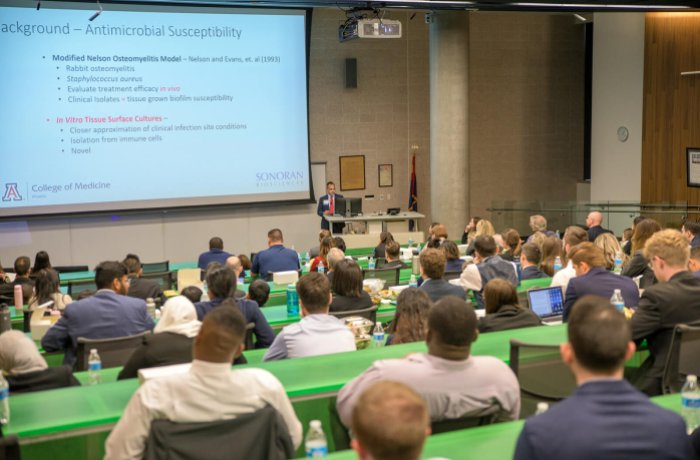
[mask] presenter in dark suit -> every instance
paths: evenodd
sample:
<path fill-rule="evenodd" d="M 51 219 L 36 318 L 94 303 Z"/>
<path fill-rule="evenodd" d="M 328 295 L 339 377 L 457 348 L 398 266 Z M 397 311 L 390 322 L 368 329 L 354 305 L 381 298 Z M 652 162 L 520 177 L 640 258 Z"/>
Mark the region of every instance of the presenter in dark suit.
<path fill-rule="evenodd" d="M 570 280 L 566 290 L 563 318 L 566 322 L 574 304 L 578 299 L 586 295 L 594 295 L 609 299 L 613 294 L 615 289 L 620 289 L 626 307 L 637 307 L 639 300 L 639 291 L 635 283 L 629 278 L 605 270 L 605 259 L 602 250 L 592 243 L 584 241 L 570 250 L 569 257 L 577 276 Z"/>
<path fill-rule="evenodd" d="M 675 324 L 688 324 L 700 321 L 700 279 L 686 269 L 690 251 L 687 239 L 679 231 L 668 229 L 655 233 L 645 244 L 644 255 L 649 260 L 655 275 L 659 283 L 646 288 L 640 300 L 639 306 L 631 320 L 632 338 L 637 341 L 647 340 L 650 355 L 640 368 L 641 375 L 634 381 L 635 386 L 649 395 L 661 394 L 661 379 Z"/>
<path fill-rule="evenodd" d="M 678 415 L 659 407 L 623 379 L 624 362 L 635 353 L 635 346 L 631 339 L 630 328 L 623 314 L 616 311 L 605 298 L 589 295 L 578 301 L 573 308 L 568 325 L 568 342 L 560 346 L 562 359 L 574 374 L 578 387 L 571 396 L 553 406 L 544 414 L 528 418 L 518 440 L 514 457 L 517 460 L 537 460 L 632 459 L 637 460 L 694 459 L 683 419 Z"/>
<path fill-rule="evenodd" d="M 59 321 L 48 330 L 41 343 L 46 352 L 65 351 L 64 363 L 73 366 L 76 361 L 77 338 L 82 337 L 93 339 L 104 339 L 128 336 L 154 330 L 154 322 L 147 313 L 145 300 L 125 296 L 127 295 L 129 284 L 126 267 L 122 262 L 101 262 L 95 269 L 95 282 L 98 289 L 96 294 L 68 305 Z"/>
<path fill-rule="evenodd" d="M 330 227 L 329 223 L 324 216 L 336 214 L 335 204 L 336 198 L 343 198 L 343 196 L 335 193 L 335 185 L 331 180 L 326 184 L 327 188 L 327 194 L 320 197 L 318 202 L 317 213 L 321 218 L 321 228 L 329 231 Z M 344 223 L 334 223 L 332 231 L 333 234 L 338 234 L 342 233 L 342 230 L 345 225 Z"/>

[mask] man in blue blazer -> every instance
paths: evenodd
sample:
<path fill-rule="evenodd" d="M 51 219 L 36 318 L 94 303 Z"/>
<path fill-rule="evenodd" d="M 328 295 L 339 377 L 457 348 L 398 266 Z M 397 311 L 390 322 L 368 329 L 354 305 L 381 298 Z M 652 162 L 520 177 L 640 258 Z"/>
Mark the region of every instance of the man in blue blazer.
<path fill-rule="evenodd" d="M 104 339 L 128 336 L 154 330 L 154 322 L 147 312 L 145 300 L 125 296 L 127 295 L 129 284 L 127 269 L 123 263 L 108 261 L 99 264 L 95 270 L 95 281 L 98 291 L 94 295 L 72 303 L 67 306 L 58 322 L 47 331 L 41 342 L 42 346 L 47 352 L 64 351 L 64 364 L 74 366 L 76 361 L 77 338 L 81 337 L 92 339 Z"/>
<path fill-rule="evenodd" d="M 562 359 L 574 374 L 578 387 L 571 396 L 555 405 L 543 414 L 527 419 L 517 442 L 514 458 L 518 460 L 547 460 L 630 459 L 639 460 L 694 459 L 684 421 L 679 415 L 659 407 L 623 379 L 624 362 L 635 353 L 635 346 L 631 339 L 630 327 L 623 314 L 614 309 L 607 299 L 595 296 L 586 296 L 578 301 L 573 308 L 568 326 L 568 342 L 560 346 Z"/>
<path fill-rule="evenodd" d="M 463 300 L 465 299 L 466 293 L 462 287 L 451 284 L 443 278 L 446 264 L 446 258 L 445 254 L 442 250 L 430 248 L 421 252 L 420 257 L 420 266 L 421 276 L 424 280 L 420 287 L 421 290 L 425 291 L 433 302 L 436 302 L 442 298 L 448 296 L 456 296 Z"/>
<path fill-rule="evenodd" d="M 317 213 L 321 218 L 321 228 L 329 231 L 330 227 L 329 223 L 324 216 L 340 213 L 335 207 L 336 205 L 335 200 L 338 198 L 343 198 L 343 196 L 335 193 L 335 185 L 331 180 L 326 184 L 327 188 L 327 194 L 320 197 L 318 202 Z M 342 230 L 345 225 L 344 223 L 334 223 L 332 233 L 337 234 L 342 233 Z"/>
<path fill-rule="evenodd" d="M 639 302 L 639 291 L 635 283 L 629 278 L 605 270 L 605 261 L 602 249 L 590 242 L 584 242 L 571 249 L 569 256 L 577 276 L 569 281 L 566 292 L 563 317 L 565 323 L 576 300 L 586 295 L 595 295 L 610 299 L 616 289 L 620 289 L 626 307 L 636 307 Z"/>

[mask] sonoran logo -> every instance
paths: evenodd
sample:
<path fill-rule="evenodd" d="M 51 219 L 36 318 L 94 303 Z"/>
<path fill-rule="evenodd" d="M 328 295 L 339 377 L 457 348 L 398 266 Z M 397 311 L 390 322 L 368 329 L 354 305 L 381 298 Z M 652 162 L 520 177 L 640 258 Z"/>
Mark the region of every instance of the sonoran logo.
<path fill-rule="evenodd" d="M 265 188 L 282 186 L 299 185 L 304 183 L 304 173 L 301 171 L 294 171 L 289 170 L 285 171 L 276 171 L 256 172 L 256 183 L 257 187 Z"/>
<path fill-rule="evenodd" d="M 1 200 L 5 202 L 10 201 L 21 201 L 24 199 L 19 192 L 17 183 L 5 183 L 5 191 Z"/>

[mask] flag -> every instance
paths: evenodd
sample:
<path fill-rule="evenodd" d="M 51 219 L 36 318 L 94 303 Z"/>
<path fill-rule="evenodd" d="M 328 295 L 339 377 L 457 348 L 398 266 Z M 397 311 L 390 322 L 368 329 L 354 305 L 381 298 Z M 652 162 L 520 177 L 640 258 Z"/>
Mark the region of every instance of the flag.
<path fill-rule="evenodd" d="M 416 160 L 414 152 L 412 159 L 412 169 L 410 187 L 408 209 L 410 211 L 417 212 L 418 210 L 417 187 L 415 162 Z M 409 220 L 409 231 L 414 231 L 415 224 L 415 220 Z"/>

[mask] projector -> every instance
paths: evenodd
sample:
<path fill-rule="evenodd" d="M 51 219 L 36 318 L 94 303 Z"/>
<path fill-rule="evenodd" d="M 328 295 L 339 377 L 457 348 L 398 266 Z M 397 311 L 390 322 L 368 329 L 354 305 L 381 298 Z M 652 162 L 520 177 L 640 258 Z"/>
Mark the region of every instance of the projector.
<path fill-rule="evenodd" d="M 391 38 L 401 38 L 402 34 L 402 26 L 400 21 L 387 19 L 381 20 L 376 18 L 374 19 L 350 19 L 339 27 L 339 40 L 342 42 L 359 38 L 380 38 L 384 39 Z"/>

